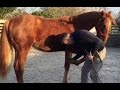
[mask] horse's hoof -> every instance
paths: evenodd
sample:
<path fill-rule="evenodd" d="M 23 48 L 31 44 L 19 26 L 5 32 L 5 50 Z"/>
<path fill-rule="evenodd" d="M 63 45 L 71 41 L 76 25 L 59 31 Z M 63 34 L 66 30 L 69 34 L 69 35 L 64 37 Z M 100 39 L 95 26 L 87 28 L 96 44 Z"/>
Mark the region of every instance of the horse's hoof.
<path fill-rule="evenodd" d="M 63 83 L 67 83 L 67 80 L 63 80 Z"/>
<path fill-rule="evenodd" d="M 63 81 L 63 83 L 67 83 L 67 81 Z"/>

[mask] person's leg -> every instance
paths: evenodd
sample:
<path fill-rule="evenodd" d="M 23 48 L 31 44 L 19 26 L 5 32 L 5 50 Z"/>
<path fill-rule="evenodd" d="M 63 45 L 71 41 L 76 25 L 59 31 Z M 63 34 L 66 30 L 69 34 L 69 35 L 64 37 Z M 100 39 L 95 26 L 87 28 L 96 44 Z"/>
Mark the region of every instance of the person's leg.
<path fill-rule="evenodd" d="M 88 83 L 88 74 L 90 71 L 92 66 L 92 62 L 90 60 L 86 59 L 82 68 L 81 75 L 81 83 Z"/>
<path fill-rule="evenodd" d="M 99 80 L 98 73 L 102 67 L 102 61 L 100 61 L 100 59 L 96 56 L 95 55 L 93 63 L 90 74 L 91 79 L 93 83 L 100 83 L 102 81 Z M 93 67 L 93 65 L 94 65 L 94 66 Z"/>

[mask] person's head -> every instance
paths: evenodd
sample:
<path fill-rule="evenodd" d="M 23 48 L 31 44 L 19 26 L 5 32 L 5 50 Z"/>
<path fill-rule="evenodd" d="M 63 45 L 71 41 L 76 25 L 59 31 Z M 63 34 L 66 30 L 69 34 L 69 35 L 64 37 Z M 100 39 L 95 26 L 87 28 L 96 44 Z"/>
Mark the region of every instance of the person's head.
<path fill-rule="evenodd" d="M 73 44 L 73 41 L 71 35 L 70 37 L 70 33 L 63 33 L 63 37 L 62 42 L 63 44 L 68 45 Z"/>

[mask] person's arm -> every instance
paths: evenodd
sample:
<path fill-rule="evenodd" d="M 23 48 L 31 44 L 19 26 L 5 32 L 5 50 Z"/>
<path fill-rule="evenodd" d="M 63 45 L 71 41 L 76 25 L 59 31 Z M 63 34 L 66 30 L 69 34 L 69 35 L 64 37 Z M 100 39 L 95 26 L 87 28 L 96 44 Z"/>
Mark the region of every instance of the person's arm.
<path fill-rule="evenodd" d="M 82 56 L 84 54 L 81 53 L 79 53 L 75 55 L 72 59 L 76 60 Z"/>
<path fill-rule="evenodd" d="M 84 56 L 82 59 L 78 60 L 78 64 L 80 64 L 84 62 L 86 57 Z"/>
<path fill-rule="evenodd" d="M 86 57 L 87 53 L 85 53 L 83 58 L 78 60 L 73 60 L 72 58 L 71 63 L 77 65 L 78 65 L 82 63 L 86 60 Z"/>
<path fill-rule="evenodd" d="M 79 58 L 83 55 L 85 56 L 88 52 L 85 52 L 87 51 L 82 49 L 76 54 L 78 55 L 76 55 L 71 59 L 75 59 L 75 60 Z"/>
<path fill-rule="evenodd" d="M 78 65 L 82 63 L 82 61 L 83 63 L 85 59 L 85 55 L 82 59 L 77 60 L 75 60 L 79 58 L 79 57 L 78 53 L 75 58 L 70 60 L 70 63 L 73 64 Z M 78 56 L 77 57 L 77 55 L 78 55 Z"/>
<path fill-rule="evenodd" d="M 100 41 L 98 41 L 95 45 L 95 46 L 90 52 L 88 56 L 87 56 L 89 60 L 93 60 L 93 58 L 95 54 L 98 50 L 99 49 L 102 42 Z"/>
<path fill-rule="evenodd" d="M 97 52 L 100 47 L 101 43 L 101 41 L 98 41 L 92 51 L 91 50 L 92 56 L 94 56 L 96 52 Z"/>
<path fill-rule="evenodd" d="M 86 51 L 80 50 L 82 52 L 80 52 L 72 58 L 70 59 L 70 63 L 73 64 L 77 65 L 81 64 L 84 60 L 83 58 L 84 58 L 86 53 L 84 52 Z M 78 60 L 76 60 L 82 56 L 83 54 L 84 56 L 82 59 Z"/>

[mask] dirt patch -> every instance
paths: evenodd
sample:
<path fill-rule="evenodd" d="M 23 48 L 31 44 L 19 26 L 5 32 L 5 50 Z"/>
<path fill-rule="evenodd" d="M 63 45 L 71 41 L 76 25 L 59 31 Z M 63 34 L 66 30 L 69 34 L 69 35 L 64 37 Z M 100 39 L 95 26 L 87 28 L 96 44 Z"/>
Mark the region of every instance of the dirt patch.
<path fill-rule="evenodd" d="M 57 52 L 45 53 L 32 49 L 28 55 L 27 62 L 25 67 L 24 78 L 24 82 L 27 83 L 62 83 L 63 79 L 64 67 L 64 52 Z M 103 63 L 103 66 L 100 72 L 99 71 L 99 75 L 103 83 L 120 83 L 120 48 L 107 48 L 107 55 Z M 71 65 L 68 77 L 68 83 L 80 83 L 81 77 L 81 69 L 83 65 L 84 64 L 82 64 L 78 66 L 72 65 Z M 16 79 L 13 67 L 11 67 L 11 70 L 6 80 L 0 80 L 0 83 L 16 83 Z M 91 80 L 90 81 L 91 83 Z"/>

